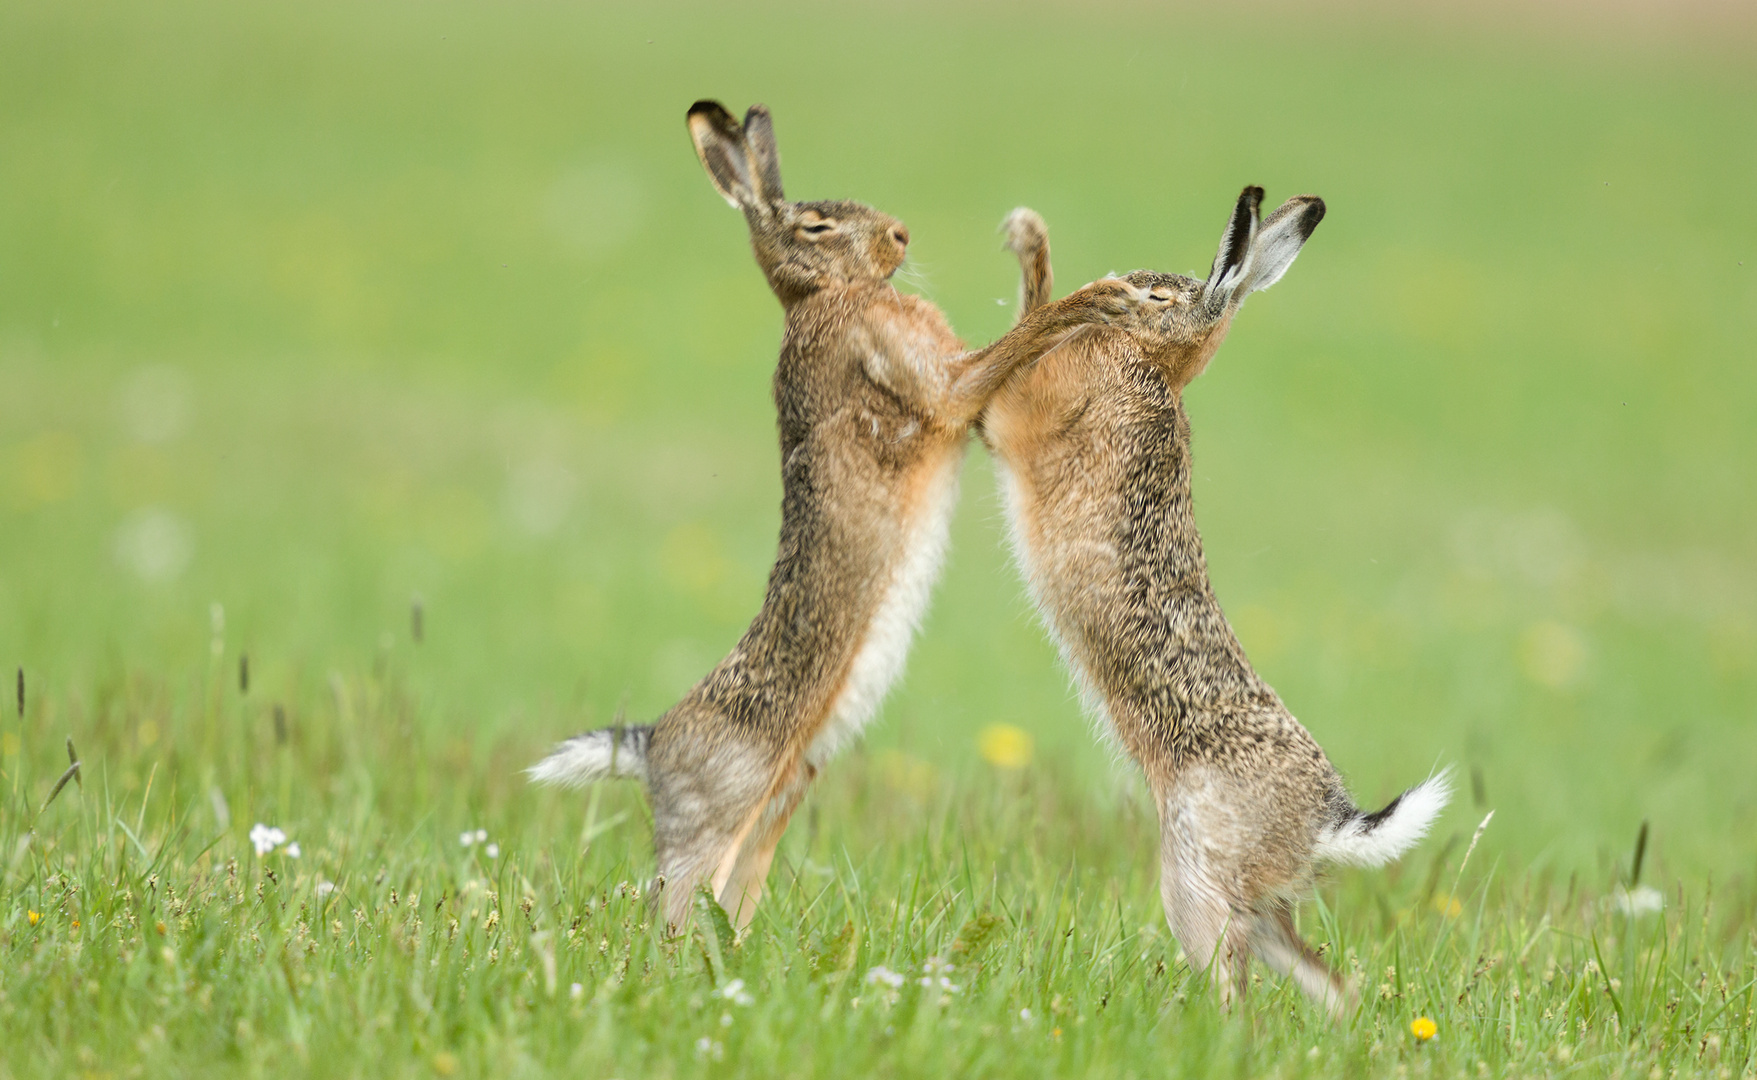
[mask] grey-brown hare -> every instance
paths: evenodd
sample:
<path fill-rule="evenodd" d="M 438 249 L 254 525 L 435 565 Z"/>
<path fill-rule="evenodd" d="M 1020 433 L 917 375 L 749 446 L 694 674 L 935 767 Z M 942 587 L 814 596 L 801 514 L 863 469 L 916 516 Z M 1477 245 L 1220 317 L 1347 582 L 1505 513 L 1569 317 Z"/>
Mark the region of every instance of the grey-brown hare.
<path fill-rule="evenodd" d="M 1245 297 L 1278 281 L 1326 212 L 1318 197 L 1296 196 L 1259 223 L 1260 188 L 1250 187 L 1239 198 L 1207 280 L 1143 271 L 1124 276 L 1132 289 L 1129 316 L 1077 330 L 1002 387 L 981 419 L 984 435 L 999 463 L 1017 561 L 1090 710 L 1142 768 L 1161 823 L 1161 891 L 1167 919 L 1192 965 L 1209 968 L 1224 1002 L 1243 991 L 1251 952 L 1338 1013 L 1349 1007 L 1349 992 L 1328 965 L 1298 937 L 1291 915 L 1319 860 L 1374 866 L 1394 858 L 1422 837 L 1450 795 L 1446 774 L 1431 777 L 1374 814 L 1358 810 L 1323 750 L 1253 669 L 1211 589 L 1191 502 L 1190 428 L 1181 392 L 1208 365 Z M 1047 236 L 1040 217 L 1020 210 L 1009 219 L 1011 241 L 1028 273 L 1022 310 L 1050 295 Z"/>
<path fill-rule="evenodd" d="M 619 775 L 644 780 L 653 809 L 662 913 L 672 925 L 685 921 L 695 888 L 705 883 L 741 927 L 752 917 L 778 841 L 809 784 L 837 748 L 856 736 L 898 674 L 941 564 L 968 429 L 997 387 L 1019 366 L 1074 328 L 1120 311 L 1129 286 L 1109 280 L 1036 310 L 990 348 L 968 353 L 934 304 L 895 290 L 889 279 L 904 261 L 909 233 L 900 221 L 862 204 L 845 201 L 790 202 L 784 196 L 770 114 L 754 106 L 741 124 L 718 103 L 703 100 L 689 109 L 687 126 L 715 189 L 745 216 L 755 257 L 783 308 L 785 324 L 773 389 L 778 412 L 783 491 L 779 548 L 761 609 L 732 652 L 653 725 L 602 729 L 568 740 L 529 772 L 537 780 L 578 785 Z"/>

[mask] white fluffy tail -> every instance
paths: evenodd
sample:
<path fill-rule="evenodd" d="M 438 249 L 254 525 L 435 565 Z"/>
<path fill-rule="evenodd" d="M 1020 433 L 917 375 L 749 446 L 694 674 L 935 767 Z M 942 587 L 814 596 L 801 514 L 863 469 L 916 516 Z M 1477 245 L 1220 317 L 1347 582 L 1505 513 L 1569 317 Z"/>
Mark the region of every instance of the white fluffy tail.
<path fill-rule="evenodd" d="M 654 728 L 649 725 L 605 728 L 580 735 L 561 743 L 551 754 L 525 772 L 531 781 L 577 787 L 605 779 L 626 778 L 647 781 L 647 749 Z"/>
<path fill-rule="evenodd" d="M 1447 804 L 1452 794 L 1451 770 L 1446 769 L 1404 792 L 1381 810 L 1370 813 L 1357 810 L 1351 815 L 1324 828 L 1318 838 L 1315 854 L 1321 860 L 1363 867 L 1380 866 L 1397 858 L 1426 835 L 1434 820 Z"/>

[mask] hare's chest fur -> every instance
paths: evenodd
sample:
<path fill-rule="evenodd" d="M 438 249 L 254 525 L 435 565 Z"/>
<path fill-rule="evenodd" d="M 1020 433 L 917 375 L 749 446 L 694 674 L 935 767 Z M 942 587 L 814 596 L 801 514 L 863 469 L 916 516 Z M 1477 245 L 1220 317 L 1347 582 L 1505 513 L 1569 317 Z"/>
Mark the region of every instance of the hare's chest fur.
<path fill-rule="evenodd" d="M 910 643 L 926 610 L 947 546 L 949 524 L 956 499 L 961 451 L 953 451 L 924 462 L 905 496 L 899 555 L 885 571 L 886 579 L 876 608 L 822 728 L 807 751 L 807 761 L 820 769 L 843 745 L 857 737 L 903 669 Z"/>

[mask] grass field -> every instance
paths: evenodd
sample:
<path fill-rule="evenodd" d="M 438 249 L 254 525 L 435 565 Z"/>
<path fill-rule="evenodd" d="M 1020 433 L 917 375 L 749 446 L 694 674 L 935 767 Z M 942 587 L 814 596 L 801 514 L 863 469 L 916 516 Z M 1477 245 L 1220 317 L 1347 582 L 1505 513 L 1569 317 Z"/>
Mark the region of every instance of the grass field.
<path fill-rule="evenodd" d="M 1254 8 L 1249 13 L 909 4 L 874 12 L 674 6 L 611 11 L 544 6 L 11 2 L 0 8 L 0 1078 L 68 1075 L 1095 1076 L 1757 1076 L 1757 202 L 1757 22 L 1731 8 L 1652 23 L 1565 11 Z M 1222 1016 L 1164 929 L 1153 866 L 1156 825 L 1134 777 L 1095 742 L 1007 561 L 989 463 L 973 450 L 947 572 L 903 684 L 795 820 L 753 933 L 737 942 L 710 916 L 671 939 L 648 923 L 649 834 L 638 791 L 535 791 L 518 773 L 556 739 L 615 716 L 654 717 L 729 647 L 757 605 L 773 550 L 779 493 L 768 382 L 781 323 L 743 235 L 694 162 L 681 117 L 698 96 L 773 107 L 791 196 L 861 198 L 905 219 L 915 238 L 907 278 L 977 343 L 1009 325 L 1015 280 L 994 228 L 1019 203 L 1045 213 L 1063 287 L 1129 267 L 1200 271 L 1243 184 L 1323 194 L 1330 214 L 1284 284 L 1250 303 L 1209 373 L 1191 388 L 1198 508 L 1217 589 L 1255 662 L 1371 804 L 1448 762 L 1468 780 L 1433 838 L 1388 872 L 1330 874 L 1300 919 L 1361 986 L 1361 1015 L 1335 1028 L 1273 978 Z M 1643 821 L 1646 912 L 1625 910 Z M 981 753 L 993 724 L 1017 729 L 1006 768 Z M 83 767 L 51 801 L 72 752 Z"/>

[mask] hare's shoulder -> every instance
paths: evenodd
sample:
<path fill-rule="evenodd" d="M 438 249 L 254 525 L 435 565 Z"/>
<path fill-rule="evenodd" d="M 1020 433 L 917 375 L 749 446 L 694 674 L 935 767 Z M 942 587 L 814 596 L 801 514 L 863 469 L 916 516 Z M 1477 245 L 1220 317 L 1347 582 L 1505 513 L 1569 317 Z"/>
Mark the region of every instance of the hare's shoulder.
<path fill-rule="evenodd" d="M 964 347 L 941 310 L 930 301 L 917 295 L 898 293 L 893 290 L 869 308 L 869 316 L 875 323 L 884 325 L 893 338 L 910 342 L 916 351 L 942 359 L 948 359 L 963 351 Z"/>
<path fill-rule="evenodd" d="M 1129 403 L 1121 377 L 1129 361 L 1124 354 L 1131 342 L 1125 332 L 1104 327 L 1088 326 L 1078 329 L 1048 351 L 1029 368 L 1004 385 L 991 404 L 984 421 L 991 440 L 999 443 L 1004 455 L 1025 461 L 1108 436 L 1114 421 L 1110 415 Z"/>
<path fill-rule="evenodd" d="M 844 330 L 844 340 L 869 379 L 911 410 L 932 415 L 945 396 L 952 361 L 962 352 L 962 345 L 937 308 L 920 298 L 885 290 L 874 292 L 860 313 Z"/>

